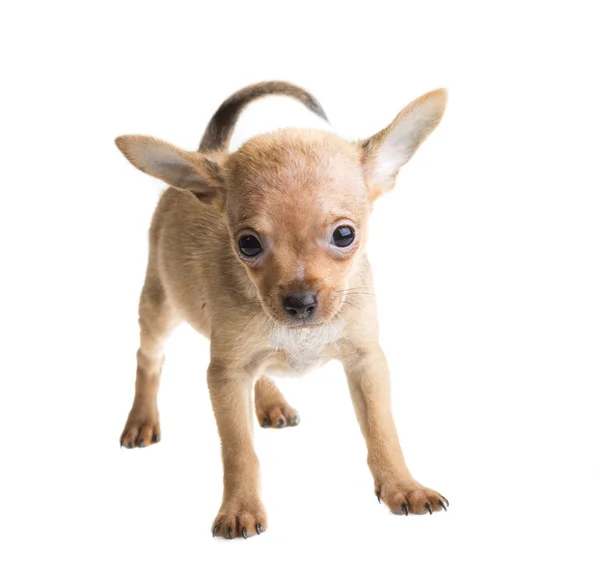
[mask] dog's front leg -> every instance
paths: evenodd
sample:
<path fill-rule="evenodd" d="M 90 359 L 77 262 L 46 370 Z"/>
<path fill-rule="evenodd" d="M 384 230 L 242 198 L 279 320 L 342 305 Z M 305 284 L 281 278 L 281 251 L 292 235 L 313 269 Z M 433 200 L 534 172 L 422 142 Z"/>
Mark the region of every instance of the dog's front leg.
<path fill-rule="evenodd" d="M 384 501 L 394 514 L 423 514 L 445 509 L 445 498 L 438 493 L 419 484 L 411 475 L 405 463 L 391 411 L 389 373 L 385 356 L 377 343 L 365 348 L 357 349 L 343 363 L 347 375 L 350 391 L 358 420 L 367 444 L 369 465 L 375 482 L 375 493 L 379 499 Z"/>
<path fill-rule="evenodd" d="M 259 496 L 259 463 L 253 447 L 252 432 L 252 390 L 253 378 L 243 371 L 237 371 L 226 365 L 213 360 L 208 371 L 208 382 L 212 405 L 221 439 L 224 477 L 223 502 L 213 525 L 213 536 L 217 535 L 231 539 L 235 537 L 247 537 L 264 532 L 267 527 L 267 517 Z"/>

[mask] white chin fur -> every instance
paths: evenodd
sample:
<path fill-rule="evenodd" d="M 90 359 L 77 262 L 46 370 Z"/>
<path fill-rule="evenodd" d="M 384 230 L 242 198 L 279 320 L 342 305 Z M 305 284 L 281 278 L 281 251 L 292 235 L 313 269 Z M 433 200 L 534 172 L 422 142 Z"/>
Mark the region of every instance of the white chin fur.
<path fill-rule="evenodd" d="M 301 372 L 317 367 L 323 362 L 323 355 L 326 346 L 338 340 L 341 335 L 341 325 L 332 321 L 324 324 L 305 328 L 295 328 L 279 325 L 274 326 L 271 331 L 269 342 L 270 347 L 274 350 L 282 351 L 286 353 L 288 364 L 292 371 Z"/>

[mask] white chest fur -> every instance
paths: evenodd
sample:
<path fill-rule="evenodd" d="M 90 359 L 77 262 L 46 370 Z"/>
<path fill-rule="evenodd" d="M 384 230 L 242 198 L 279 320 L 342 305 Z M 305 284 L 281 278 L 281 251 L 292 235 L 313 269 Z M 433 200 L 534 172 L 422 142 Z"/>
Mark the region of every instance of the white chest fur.
<path fill-rule="evenodd" d="M 299 374 L 323 364 L 327 359 L 326 352 L 329 345 L 337 341 L 341 334 L 341 328 L 339 324 L 327 324 L 308 328 L 289 328 L 281 326 L 273 327 L 268 341 L 271 349 L 285 353 L 287 364 L 286 373 L 294 373 Z"/>

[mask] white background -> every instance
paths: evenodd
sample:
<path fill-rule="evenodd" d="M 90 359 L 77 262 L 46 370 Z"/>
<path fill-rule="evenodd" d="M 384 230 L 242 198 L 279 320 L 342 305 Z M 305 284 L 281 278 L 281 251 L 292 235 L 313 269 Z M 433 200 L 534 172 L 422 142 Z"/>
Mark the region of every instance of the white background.
<path fill-rule="evenodd" d="M 598 405 L 600 322 L 600 236 L 598 32 L 591 2 L 501 2 L 309 2 L 25 2 L 4 6 L 0 26 L 2 63 L 0 233 L 2 291 L 0 383 L 0 569 L 4 571 L 290 571 L 323 570 L 598 571 L 599 448 Z M 387 353 L 393 377 L 393 408 L 408 464 L 417 479 L 447 496 L 452 504 L 445 515 L 398 517 L 376 503 L 363 445 L 340 367 L 334 363 L 303 379 L 283 381 L 280 388 L 303 417 L 299 428 L 255 431 L 270 529 L 259 538 L 230 542 L 211 538 L 210 527 L 220 504 L 221 471 L 218 438 L 205 383 L 209 344 L 186 325 L 171 338 L 160 397 L 163 442 L 146 450 L 119 450 L 118 439 L 132 400 L 137 342 L 137 302 L 147 254 L 146 233 L 162 184 L 135 171 L 112 144 L 115 135 L 145 132 L 194 150 L 211 114 L 225 97 L 243 85 L 266 79 L 288 79 L 313 91 L 341 132 L 358 139 L 381 129 L 410 100 L 433 88 L 448 87 L 451 99 L 441 125 L 402 172 L 395 190 L 376 204 L 369 247 L 379 300 L 382 344 Z"/>

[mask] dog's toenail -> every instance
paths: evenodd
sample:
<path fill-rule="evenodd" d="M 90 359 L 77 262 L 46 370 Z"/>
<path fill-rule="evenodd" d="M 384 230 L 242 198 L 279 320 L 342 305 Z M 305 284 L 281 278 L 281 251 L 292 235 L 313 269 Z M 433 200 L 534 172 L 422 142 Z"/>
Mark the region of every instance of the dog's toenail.
<path fill-rule="evenodd" d="M 381 503 L 380 494 L 380 492 L 378 491 L 376 492 L 375 492 L 378 502 Z"/>
<path fill-rule="evenodd" d="M 269 418 L 265 416 L 262 421 L 261 427 L 265 428 L 269 427 L 270 423 L 269 422 Z"/>
<path fill-rule="evenodd" d="M 426 503 L 425 506 L 428 511 L 429 511 L 430 515 L 433 513 L 432 508 L 430 503 Z"/>
<path fill-rule="evenodd" d="M 248 535 L 247 537 L 247 530 L 244 526 L 244 528 L 242 528 L 242 535 L 244 539 L 247 539 Z"/>
<path fill-rule="evenodd" d="M 447 509 L 443 501 L 440 499 L 439 501 L 440 505 L 444 510 L 445 511 L 447 511 Z"/>
<path fill-rule="evenodd" d="M 290 424 L 290 425 L 295 426 L 299 424 L 300 420 L 300 418 L 298 414 L 295 414 L 292 418 Z"/>
<path fill-rule="evenodd" d="M 215 537 L 219 530 L 220 526 L 220 524 L 215 524 L 212 530 L 212 536 Z"/>
<path fill-rule="evenodd" d="M 285 424 L 285 419 L 284 417 L 280 417 L 278 420 L 277 425 L 278 428 L 282 428 Z"/>
<path fill-rule="evenodd" d="M 444 495 L 439 494 L 441 498 L 445 501 L 447 507 L 448 506 L 449 508 L 449 503 L 448 499 L 443 496 Z"/>
<path fill-rule="evenodd" d="M 404 503 L 403 506 L 405 513 L 406 516 L 410 515 L 409 514 L 409 508 L 407 503 Z"/>
<path fill-rule="evenodd" d="M 126 446 L 130 449 L 133 448 L 133 444 L 132 441 L 129 441 L 128 444 L 128 446 Z"/>
<path fill-rule="evenodd" d="M 260 523 L 257 523 L 256 526 L 256 531 L 259 536 L 263 531 L 262 527 Z"/>
<path fill-rule="evenodd" d="M 229 527 L 228 530 L 228 538 L 231 539 L 233 538 L 233 534 L 232 527 Z"/>
<path fill-rule="evenodd" d="M 142 448 L 144 448 L 145 447 L 144 440 L 141 440 L 139 443 L 139 447 Z"/>

